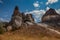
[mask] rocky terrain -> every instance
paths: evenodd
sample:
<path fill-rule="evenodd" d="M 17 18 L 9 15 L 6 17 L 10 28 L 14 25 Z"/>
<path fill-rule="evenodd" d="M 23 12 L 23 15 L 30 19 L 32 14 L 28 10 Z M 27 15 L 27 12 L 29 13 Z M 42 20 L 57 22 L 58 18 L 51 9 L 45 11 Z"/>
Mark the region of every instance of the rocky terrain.
<path fill-rule="evenodd" d="M 60 40 L 60 14 L 59 14 L 53 9 L 52 8 L 47 11 L 46 12 L 43 16 L 42 18 L 42 22 L 40 23 L 35 23 L 34 18 L 33 19 L 32 14 L 26 14 L 26 15 L 23 13 L 19 12 L 19 8 L 16 6 L 12 15 L 11 20 L 8 24 L 7 22 L 3 27 L 6 29 L 3 29 L 7 31 L 5 33 L 0 35 L 0 40 L 5 40 L 3 39 L 8 40 Z"/>

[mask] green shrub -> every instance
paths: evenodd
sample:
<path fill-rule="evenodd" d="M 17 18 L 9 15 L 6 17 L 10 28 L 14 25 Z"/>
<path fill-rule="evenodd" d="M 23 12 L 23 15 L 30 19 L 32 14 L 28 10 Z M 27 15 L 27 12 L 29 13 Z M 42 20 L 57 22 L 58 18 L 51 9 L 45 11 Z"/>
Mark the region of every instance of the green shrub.
<path fill-rule="evenodd" d="M 3 34 L 5 31 L 4 26 L 3 28 L 4 24 L 2 23 L 0 23 L 0 34 Z"/>
<path fill-rule="evenodd" d="M 3 28 L 0 27 L 0 34 L 3 34 L 4 32 Z"/>

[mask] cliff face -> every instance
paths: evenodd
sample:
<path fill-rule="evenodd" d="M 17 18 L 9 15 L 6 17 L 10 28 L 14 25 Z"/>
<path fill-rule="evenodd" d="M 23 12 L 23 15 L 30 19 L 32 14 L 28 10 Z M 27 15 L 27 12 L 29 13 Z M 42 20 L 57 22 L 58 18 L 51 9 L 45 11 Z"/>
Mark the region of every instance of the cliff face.
<path fill-rule="evenodd" d="M 50 9 L 44 14 L 42 18 L 42 22 L 54 23 L 60 22 L 60 16 L 55 10 L 51 8 L 52 9 Z"/>

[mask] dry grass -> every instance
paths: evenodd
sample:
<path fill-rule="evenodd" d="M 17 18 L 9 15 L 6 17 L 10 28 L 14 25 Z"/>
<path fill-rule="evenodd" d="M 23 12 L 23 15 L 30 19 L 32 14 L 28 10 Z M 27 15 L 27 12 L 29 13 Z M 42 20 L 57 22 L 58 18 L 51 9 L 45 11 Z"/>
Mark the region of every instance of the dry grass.
<path fill-rule="evenodd" d="M 18 34 L 7 33 L 3 35 L 0 35 L 0 40 L 60 40 L 60 39 L 57 38 L 44 36 L 45 37 L 37 37 L 39 36 L 34 37 L 26 36 L 28 35 L 25 36 Z"/>
<path fill-rule="evenodd" d="M 39 27 L 38 26 L 29 26 L 29 27 L 23 27 L 23 28 L 21 28 L 19 30 L 13 31 L 12 32 L 6 32 L 6 33 L 0 35 L 0 40 L 60 40 L 60 38 L 56 38 L 57 37 L 47 36 L 45 35 L 45 32 L 43 32 L 43 30 Z M 43 32 L 43 33 L 42 32 Z M 44 34 L 43 34 L 44 33 Z"/>

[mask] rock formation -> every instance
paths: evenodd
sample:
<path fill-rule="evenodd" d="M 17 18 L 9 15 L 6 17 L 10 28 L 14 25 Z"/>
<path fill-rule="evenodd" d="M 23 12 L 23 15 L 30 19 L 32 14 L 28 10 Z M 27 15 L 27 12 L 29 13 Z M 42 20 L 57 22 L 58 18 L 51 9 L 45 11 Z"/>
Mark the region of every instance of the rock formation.
<path fill-rule="evenodd" d="M 26 17 L 25 22 L 28 21 L 33 23 L 34 21 L 33 16 L 32 18 L 32 14 L 27 14 Z"/>
<path fill-rule="evenodd" d="M 11 24 L 13 29 L 19 28 L 22 24 L 22 15 L 19 11 L 18 7 L 16 6 L 13 14 L 10 22 L 10 26 Z"/>
<path fill-rule="evenodd" d="M 20 28 L 24 23 L 25 25 L 28 24 L 29 22 L 34 23 L 34 18 L 33 20 L 32 14 L 28 14 L 26 15 L 23 13 L 19 12 L 19 10 L 17 6 L 16 6 L 13 14 L 11 18 L 11 20 L 7 26 L 7 28 L 14 29 L 12 30 Z M 10 30 L 8 29 L 7 29 L 8 31 Z M 26 23 L 27 21 L 28 23 Z"/>
<path fill-rule="evenodd" d="M 42 18 L 42 22 L 54 23 L 60 22 L 60 16 L 55 10 L 51 8 L 52 9 L 50 9 L 44 14 Z"/>
<path fill-rule="evenodd" d="M 42 23 L 37 23 L 37 24 L 34 24 L 34 19 L 33 19 L 32 14 L 27 14 L 25 15 L 24 13 L 19 12 L 19 10 L 17 6 L 16 6 L 13 14 L 11 18 L 11 21 L 9 23 L 6 23 L 6 26 L 5 26 L 7 31 L 16 30 L 16 29 L 19 29 L 19 30 L 16 31 L 20 34 L 21 33 L 24 34 L 24 33 L 29 35 L 29 34 L 33 34 L 34 35 L 35 34 L 35 35 L 40 35 L 41 36 L 40 33 L 44 35 L 48 35 L 48 36 L 56 36 L 56 37 L 60 37 L 60 31 L 59 30 L 60 30 L 60 28 L 59 27 L 60 27 L 60 26 L 59 27 L 53 27 L 53 26 L 46 24 L 46 21 L 47 23 L 51 23 L 54 24 L 54 25 L 60 23 L 60 15 L 58 13 L 56 13 L 56 11 L 54 9 L 50 9 L 43 15 L 43 17 L 42 17 Z M 59 30 L 57 30 L 59 28 Z M 19 28 L 20 28 L 20 29 Z M 20 32 L 19 32 L 20 31 Z M 16 32 L 15 33 L 16 33 Z"/>

